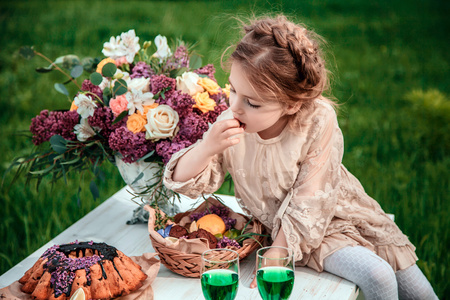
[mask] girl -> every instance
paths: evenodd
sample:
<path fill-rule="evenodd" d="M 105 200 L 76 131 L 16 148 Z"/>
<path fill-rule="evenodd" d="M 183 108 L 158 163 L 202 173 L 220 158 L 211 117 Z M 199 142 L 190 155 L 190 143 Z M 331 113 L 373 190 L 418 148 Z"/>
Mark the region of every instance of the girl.
<path fill-rule="evenodd" d="M 294 249 L 297 265 L 310 267 L 320 272 L 324 270 L 350 280 L 359 286 L 367 299 L 437 299 L 431 286 L 416 264 L 415 247 L 383 211 L 377 202 L 368 196 L 359 182 L 341 163 L 343 154 L 343 139 L 331 101 L 321 95 L 327 87 L 327 71 L 315 35 L 303 27 L 290 22 L 283 15 L 275 18 L 259 19 L 244 27 L 245 34 L 231 55 L 230 87 L 230 108 L 222 114 L 201 141 L 175 154 L 167 165 L 164 180 L 168 188 L 194 198 L 204 193 L 212 193 L 220 187 L 228 170 L 235 184 L 235 195 L 244 211 L 260 220 L 271 233 L 273 244 Z M 254 280 L 250 287 L 257 287 Z"/>

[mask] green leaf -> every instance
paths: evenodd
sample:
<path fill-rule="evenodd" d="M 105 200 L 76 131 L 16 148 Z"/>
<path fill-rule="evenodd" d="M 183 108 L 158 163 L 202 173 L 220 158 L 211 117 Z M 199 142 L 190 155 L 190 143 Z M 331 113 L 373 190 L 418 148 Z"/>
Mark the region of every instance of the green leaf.
<path fill-rule="evenodd" d="M 48 67 L 44 67 L 36 68 L 35 70 L 40 73 L 47 73 L 52 71 L 53 70 L 53 66 L 51 65 Z"/>
<path fill-rule="evenodd" d="M 201 67 L 202 65 L 202 60 L 200 56 L 196 54 L 193 54 L 189 59 L 189 68 L 192 69 L 197 69 Z"/>
<path fill-rule="evenodd" d="M 24 46 L 19 49 L 19 54 L 26 59 L 28 59 L 28 60 L 34 57 L 35 56 L 35 52 L 32 47 L 28 46 Z"/>
<path fill-rule="evenodd" d="M 69 96 L 69 92 L 68 91 L 64 85 L 60 83 L 55 83 L 54 86 L 57 91 L 67 96 Z"/>
<path fill-rule="evenodd" d="M 100 85 L 103 80 L 103 78 L 101 74 L 96 72 L 94 72 L 90 75 L 90 79 L 91 83 L 97 86 Z"/>
<path fill-rule="evenodd" d="M 128 90 L 126 81 L 122 79 L 120 79 L 116 81 L 113 88 L 113 94 L 116 95 L 116 96 L 125 94 Z"/>
<path fill-rule="evenodd" d="M 61 154 L 65 153 L 65 152 L 67 149 L 67 142 L 62 136 L 58 135 L 55 135 L 50 138 L 50 143 L 52 147 L 53 150 L 58 153 Z"/>
<path fill-rule="evenodd" d="M 91 194 L 93 195 L 94 199 L 95 200 L 99 198 L 100 197 L 99 190 L 97 186 L 93 180 L 90 183 L 89 187 L 90 187 Z"/>
<path fill-rule="evenodd" d="M 169 76 L 172 78 L 176 78 L 177 76 L 181 76 L 184 72 L 188 71 L 188 69 L 184 67 L 183 68 L 171 70 Z"/>
<path fill-rule="evenodd" d="M 115 64 L 113 63 L 108 63 L 104 65 L 102 69 L 102 74 L 103 76 L 112 78 L 116 72 L 117 68 Z"/>
<path fill-rule="evenodd" d="M 144 161 L 148 158 L 153 155 L 155 151 L 154 150 L 148 153 L 144 156 L 137 160 L 137 162 L 144 160 Z"/>
<path fill-rule="evenodd" d="M 144 173 L 142 171 L 134 180 L 131 184 L 132 186 L 134 184 L 142 178 L 144 177 Z"/>
<path fill-rule="evenodd" d="M 70 73 L 70 76 L 74 78 L 78 78 L 82 74 L 84 69 L 83 68 L 81 65 L 78 65 L 73 67 Z"/>
<path fill-rule="evenodd" d="M 128 111 L 124 110 L 126 111 L 121 112 L 114 120 L 112 123 L 112 125 L 116 124 L 117 123 L 125 117 L 128 113 Z"/>

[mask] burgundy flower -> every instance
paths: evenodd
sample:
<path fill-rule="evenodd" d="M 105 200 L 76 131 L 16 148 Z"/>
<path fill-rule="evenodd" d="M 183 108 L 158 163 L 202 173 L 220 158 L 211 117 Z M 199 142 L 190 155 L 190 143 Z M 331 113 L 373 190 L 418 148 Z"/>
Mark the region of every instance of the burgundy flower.
<path fill-rule="evenodd" d="M 174 91 L 176 88 L 176 80 L 173 78 L 168 77 L 164 75 L 155 75 L 151 77 L 150 84 L 151 93 L 156 94 L 160 92 L 165 89 L 170 88 L 169 91 Z"/>
<path fill-rule="evenodd" d="M 39 115 L 32 119 L 30 127 L 30 130 L 33 135 L 33 142 L 35 145 L 39 145 L 47 141 L 54 135 L 61 135 L 64 139 L 74 141 L 77 139 L 73 131 L 74 126 L 79 123 L 79 114 L 75 111 L 54 111 L 50 112 L 47 110 L 43 110 Z"/>
<path fill-rule="evenodd" d="M 86 79 L 85 79 L 82 84 L 81 90 L 91 92 L 98 96 L 101 99 L 103 99 L 103 93 L 100 87 L 93 84 L 92 84 L 90 80 Z"/>
<path fill-rule="evenodd" d="M 211 64 L 209 64 L 196 70 L 193 70 L 193 72 L 198 74 L 201 75 L 206 75 L 211 79 L 217 82 L 214 76 L 215 72 L 215 67 Z"/>
<path fill-rule="evenodd" d="M 134 79 L 135 78 L 139 78 L 143 77 L 146 78 L 150 78 L 153 74 L 154 76 L 154 72 L 149 65 L 142 61 L 140 61 L 135 64 L 131 71 L 131 73 L 130 78 Z"/>
<path fill-rule="evenodd" d="M 192 143 L 188 141 L 184 141 L 182 140 L 178 142 L 171 141 L 166 139 L 167 140 L 161 140 L 156 146 L 156 152 L 160 157 L 161 155 L 164 164 L 167 164 L 173 154 L 191 145 Z"/>
<path fill-rule="evenodd" d="M 117 151 L 121 153 L 123 157 L 123 161 L 127 163 L 131 163 L 136 161 L 154 149 L 154 144 L 150 141 L 145 139 L 145 133 L 141 132 L 135 134 L 127 129 L 124 125 L 114 130 L 109 137 L 109 145 L 112 150 Z"/>

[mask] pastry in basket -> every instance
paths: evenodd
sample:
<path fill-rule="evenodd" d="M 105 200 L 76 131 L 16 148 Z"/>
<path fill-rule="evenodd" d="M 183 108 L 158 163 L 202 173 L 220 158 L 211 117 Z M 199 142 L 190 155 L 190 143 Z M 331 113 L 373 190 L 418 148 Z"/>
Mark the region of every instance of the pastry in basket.
<path fill-rule="evenodd" d="M 145 208 L 150 214 L 148 226 L 150 239 L 155 250 L 160 258 L 161 263 L 175 273 L 188 277 L 200 277 L 201 254 L 208 249 L 221 248 L 229 248 L 238 252 L 242 260 L 260 246 L 264 238 L 262 223 L 233 211 L 217 199 L 210 197 L 196 208 L 170 217 L 166 216 L 159 208 L 147 206 Z"/>
<path fill-rule="evenodd" d="M 23 285 L 20 290 L 29 294 L 36 300 L 53 299 L 61 300 L 70 299 L 77 289 L 82 288 L 87 299 L 109 299 L 126 295 L 138 289 L 148 276 L 141 271 L 141 267 L 120 251 L 113 247 L 104 243 L 84 242 L 75 242 L 70 244 L 56 245 L 46 250 L 30 270 L 29 269 L 19 281 Z"/>

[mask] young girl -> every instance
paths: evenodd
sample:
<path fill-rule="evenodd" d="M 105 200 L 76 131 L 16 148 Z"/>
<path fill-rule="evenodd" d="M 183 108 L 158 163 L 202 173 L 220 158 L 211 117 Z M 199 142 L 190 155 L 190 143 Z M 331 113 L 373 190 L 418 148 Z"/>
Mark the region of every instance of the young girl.
<path fill-rule="evenodd" d="M 437 299 L 432 287 L 415 263 L 417 259 L 414 246 L 384 212 L 376 201 L 368 196 L 359 182 L 341 163 L 343 154 L 343 137 L 339 128 L 332 102 L 321 95 L 327 87 L 327 71 L 315 35 L 306 29 L 280 17 L 259 19 L 244 27 L 245 34 L 231 55 L 230 87 L 230 108 L 222 114 L 201 141 L 175 154 L 167 165 L 164 181 L 168 188 L 194 198 L 202 194 L 215 192 L 222 184 L 227 170 L 231 174 L 235 187 L 235 195 L 244 211 L 260 220 L 271 233 L 273 244 L 294 249 L 297 265 L 310 267 L 320 272 L 324 270 L 350 280 L 359 286 L 367 299 Z M 255 280 L 250 287 L 256 287 Z"/>

